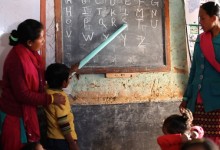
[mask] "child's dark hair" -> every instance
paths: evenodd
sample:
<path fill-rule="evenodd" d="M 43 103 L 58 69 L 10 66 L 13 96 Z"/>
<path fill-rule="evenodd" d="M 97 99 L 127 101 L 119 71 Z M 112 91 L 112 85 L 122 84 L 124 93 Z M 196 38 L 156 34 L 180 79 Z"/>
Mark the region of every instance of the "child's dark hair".
<path fill-rule="evenodd" d="M 35 150 L 38 144 L 41 144 L 38 142 L 30 142 L 32 143 L 28 143 L 20 150 Z"/>
<path fill-rule="evenodd" d="M 186 109 L 186 110 L 182 112 L 182 115 L 175 114 L 170 116 L 167 118 L 165 120 L 163 124 L 163 130 L 167 131 L 165 132 L 171 134 L 176 134 L 181 133 L 181 134 L 185 133 L 185 132 L 190 130 L 193 118 L 192 114 L 190 110 Z"/>
<path fill-rule="evenodd" d="M 211 2 L 207 2 L 202 5 L 201 4 L 201 8 L 205 10 L 207 14 L 211 17 L 215 15 L 216 16 L 220 18 L 220 14 L 219 9 L 220 11 L 219 4 L 215 3 L 217 2 L 213 2 L 209 1 Z"/>
<path fill-rule="evenodd" d="M 70 69 L 64 64 L 58 63 L 54 63 L 52 64 L 47 67 L 45 77 L 48 84 L 49 88 L 59 89 L 62 88 L 63 81 L 68 81 L 69 75 L 69 73 Z"/>
<path fill-rule="evenodd" d="M 18 25 L 17 30 L 12 30 L 12 31 L 9 37 L 9 45 L 14 46 L 20 43 L 26 45 L 28 40 L 33 41 L 40 37 L 40 34 L 43 29 L 43 26 L 39 21 L 31 19 L 27 19 Z"/>
<path fill-rule="evenodd" d="M 182 145 L 181 150 L 186 150 L 194 148 L 201 147 L 205 150 L 218 150 L 218 146 L 212 141 L 208 139 L 202 138 L 204 139 L 196 139 L 190 140 L 186 142 Z"/>

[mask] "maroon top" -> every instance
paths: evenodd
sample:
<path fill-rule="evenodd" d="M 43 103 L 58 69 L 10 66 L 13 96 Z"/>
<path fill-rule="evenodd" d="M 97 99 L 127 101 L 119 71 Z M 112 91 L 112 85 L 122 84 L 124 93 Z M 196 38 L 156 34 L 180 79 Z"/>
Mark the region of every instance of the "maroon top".
<path fill-rule="evenodd" d="M 3 77 L 2 94 L 0 98 L 0 110 L 8 114 L 15 116 L 22 117 L 22 104 L 34 106 L 41 105 L 47 105 L 51 103 L 51 96 L 46 94 L 47 93 L 40 93 L 36 91 L 31 90 L 29 85 L 31 85 L 31 83 L 27 83 L 26 78 L 28 77 L 32 78 L 33 74 L 37 75 L 36 74 L 37 70 L 36 68 L 34 69 L 33 65 L 30 61 L 26 61 L 26 66 L 29 65 L 30 67 L 28 74 L 25 74 L 23 69 L 23 65 L 21 60 L 17 53 L 20 50 L 27 49 L 22 45 L 18 45 L 14 47 L 13 47 L 11 51 L 9 53 L 5 61 L 3 71 Z"/>

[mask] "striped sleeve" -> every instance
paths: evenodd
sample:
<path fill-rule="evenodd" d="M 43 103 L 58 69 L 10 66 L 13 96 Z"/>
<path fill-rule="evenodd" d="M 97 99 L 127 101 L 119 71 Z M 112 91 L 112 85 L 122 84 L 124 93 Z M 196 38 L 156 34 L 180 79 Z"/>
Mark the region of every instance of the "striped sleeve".
<path fill-rule="evenodd" d="M 71 129 L 69 121 L 68 123 L 67 115 L 63 115 L 65 116 L 58 117 L 57 120 L 59 126 L 63 134 L 65 135 L 71 132 Z"/>

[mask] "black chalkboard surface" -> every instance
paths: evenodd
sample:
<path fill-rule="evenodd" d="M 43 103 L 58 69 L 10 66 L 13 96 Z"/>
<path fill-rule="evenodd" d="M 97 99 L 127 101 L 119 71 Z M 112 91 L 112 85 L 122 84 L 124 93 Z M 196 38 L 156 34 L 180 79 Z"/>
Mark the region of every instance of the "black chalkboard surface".
<path fill-rule="evenodd" d="M 85 57 L 93 50 L 108 38 L 112 34 L 124 24 L 128 24 L 128 27 L 103 49 L 81 69 L 81 73 L 96 73 L 119 72 L 140 72 L 152 70 L 155 71 L 162 71 L 169 70 L 170 66 L 169 49 L 169 21 L 168 0 L 79 0 L 75 1 L 71 0 L 55 0 L 56 24 L 57 24 L 56 55 L 56 61 L 65 63 L 69 66 L 81 61 Z"/>
<path fill-rule="evenodd" d="M 172 114 L 178 114 L 179 110 L 178 109 L 179 102 L 148 102 L 146 103 L 131 103 L 125 104 L 103 105 L 72 105 L 72 110 L 75 118 L 74 119 L 75 126 L 78 137 L 78 141 L 80 150 L 161 150 L 157 142 L 157 136 L 163 135 L 161 127 L 163 123 L 163 120 Z"/>

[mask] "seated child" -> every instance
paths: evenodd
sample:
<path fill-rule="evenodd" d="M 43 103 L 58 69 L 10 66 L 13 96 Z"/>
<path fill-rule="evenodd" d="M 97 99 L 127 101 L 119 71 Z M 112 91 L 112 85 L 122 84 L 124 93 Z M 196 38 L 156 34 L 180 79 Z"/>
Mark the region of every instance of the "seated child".
<path fill-rule="evenodd" d="M 69 100 L 67 94 L 61 89 L 67 87 L 69 83 L 69 72 L 70 70 L 66 65 L 58 63 L 55 63 L 48 66 L 46 72 L 45 76 L 48 86 L 47 93 L 51 94 L 51 95 L 55 93 L 59 93 L 66 97 L 66 101 L 65 105 L 57 105 L 51 104 L 47 107 L 45 109 L 47 120 L 47 136 L 48 138 L 46 150 L 77 150 L 79 149 L 76 141 L 77 139 L 77 135 L 75 131 L 74 122 L 74 118 L 70 105 Z"/>
<path fill-rule="evenodd" d="M 185 142 L 182 146 L 181 149 L 182 150 L 219 150 L 218 146 L 212 141 L 208 139 L 204 138 L 200 139 L 194 139 L 190 141 Z"/>
<path fill-rule="evenodd" d="M 187 141 L 191 139 L 190 136 L 191 136 L 190 132 L 193 119 L 193 117 L 191 111 L 187 109 L 183 109 L 185 110 L 182 110 L 182 115 L 175 114 L 170 116 L 167 118 L 165 120 L 163 124 L 162 131 L 165 134 L 157 138 L 157 141 L 161 148 L 161 150 L 180 150 L 182 143 Z"/>

